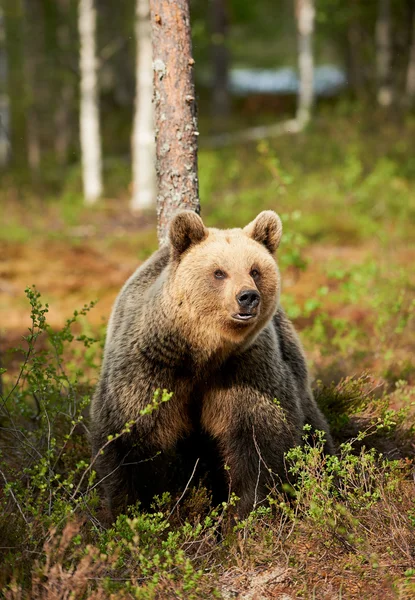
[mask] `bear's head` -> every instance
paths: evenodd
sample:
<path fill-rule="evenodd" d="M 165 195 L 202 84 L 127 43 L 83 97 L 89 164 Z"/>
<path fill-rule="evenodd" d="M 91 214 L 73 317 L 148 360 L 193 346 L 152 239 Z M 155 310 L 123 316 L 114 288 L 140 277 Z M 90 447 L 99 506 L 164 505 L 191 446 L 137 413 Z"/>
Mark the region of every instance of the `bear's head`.
<path fill-rule="evenodd" d="M 173 218 L 170 228 L 171 259 L 168 291 L 176 321 L 196 345 L 209 347 L 211 351 L 220 350 L 226 343 L 241 344 L 252 339 L 271 319 L 278 305 L 280 286 L 280 279 L 277 265 L 272 255 L 278 247 L 282 232 L 281 220 L 274 211 L 264 211 L 243 229 L 220 230 L 206 227 L 200 217 L 195 212 L 185 211 L 179 213 Z"/>

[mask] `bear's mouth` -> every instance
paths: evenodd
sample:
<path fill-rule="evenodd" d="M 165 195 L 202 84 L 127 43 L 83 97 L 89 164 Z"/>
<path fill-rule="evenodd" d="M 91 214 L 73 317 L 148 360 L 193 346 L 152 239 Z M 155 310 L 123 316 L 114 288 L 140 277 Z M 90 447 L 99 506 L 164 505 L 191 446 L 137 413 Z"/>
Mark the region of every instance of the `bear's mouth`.
<path fill-rule="evenodd" d="M 238 321 L 242 321 L 243 322 L 248 321 L 256 317 L 257 316 L 256 313 L 236 313 L 232 315 L 232 318 Z"/>

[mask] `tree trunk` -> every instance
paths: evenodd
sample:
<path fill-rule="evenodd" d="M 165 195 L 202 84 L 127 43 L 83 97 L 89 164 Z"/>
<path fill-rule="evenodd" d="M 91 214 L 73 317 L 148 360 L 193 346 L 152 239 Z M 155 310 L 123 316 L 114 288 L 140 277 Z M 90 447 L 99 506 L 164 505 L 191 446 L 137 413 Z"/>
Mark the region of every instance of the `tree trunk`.
<path fill-rule="evenodd" d="M 348 19 L 347 30 L 347 56 L 346 60 L 347 66 L 348 82 L 356 98 L 361 99 L 364 97 L 365 85 L 365 78 L 362 66 L 363 47 L 363 36 L 362 27 L 360 21 L 360 7 L 359 0 L 350 0 L 350 14 Z"/>
<path fill-rule="evenodd" d="M 14 164 L 19 165 L 26 164 L 27 151 L 26 102 L 26 88 L 24 72 L 23 22 L 23 7 L 22 0 L 3 0 L 4 13 L 6 29 L 6 48 L 8 67 L 7 73 L 8 83 L 8 90 L 10 105 L 11 156 Z"/>
<path fill-rule="evenodd" d="M 4 14 L 2 7 L 0 5 L 0 169 L 4 169 L 7 165 L 9 160 L 10 145 L 9 138 L 9 99 L 7 91 L 7 77 L 8 65 L 7 61 Z"/>
<path fill-rule="evenodd" d="M 154 111 L 152 100 L 153 87 L 152 47 L 151 34 L 150 9 L 148 0 L 136 0 L 136 87 L 135 110 L 132 144 L 133 168 L 133 193 L 131 201 L 131 210 L 142 210 L 155 205 L 156 193 L 155 148 Z"/>
<path fill-rule="evenodd" d="M 40 71 L 40 66 L 42 51 L 41 42 L 43 31 L 39 16 L 41 6 L 34 0 L 24 0 L 24 44 L 25 54 L 24 69 L 27 93 L 26 113 L 27 115 L 27 157 L 29 167 L 34 174 L 39 172 L 41 160 L 41 149 L 39 115 L 39 88 L 38 84 Z"/>
<path fill-rule="evenodd" d="M 71 109 L 74 96 L 73 91 L 73 85 L 64 78 L 59 95 L 60 102 L 55 111 L 54 120 L 56 129 L 55 136 L 55 153 L 57 162 L 61 165 L 67 164 L 68 160 L 69 147 L 71 142 Z"/>
<path fill-rule="evenodd" d="M 212 100 L 212 111 L 213 121 L 221 128 L 229 114 L 230 109 L 229 86 L 229 52 L 226 42 L 228 26 L 227 0 L 210 0 L 211 4 L 212 38 L 211 49 L 213 73 Z"/>
<path fill-rule="evenodd" d="M 78 22 L 80 41 L 80 133 L 84 195 L 86 204 L 94 204 L 102 193 L 102 168 L 101 145 L 99 115 L 99 102 L 97 80 L 97 66 L 95 37 L 96 33 L 96 12 L 94 0 L 79 0 Z"/>
<path fill-rule="evenodd" d="M 69 148 L 72 138 L 71 115 L 74 98 L 74 83 L 68 69 L 62 66 L 71 54 L 71 19 L 70 0 L 59 0 L 57 4 L 58 15 L 57 38 L 57 47 L 58 63 L 56 66 L 58 74 L 57 97 L 58 101 L 55 107 L 55 111 L 54 120 L 56 129 L 54 142 L 56 159 L 60 165 L 67 164 L 68 160 Z"/>
<path fill-rule="evenodd" d="M 405 91 L 406 101 L 409 106 L 413 106 L 415 99 L 415 10 L 413 10 L 412 19 L 412 35 L 409 56 L 406 78 L 406 89 Z"/>
<path fill-rule="evenodd" d="M 298 34 L 298 59 L 300 80 L 297 113 L 297 119 L 301 125 L 305 125 L 310 119 L 312 106 L 314 101 L 314 87 L 313 83 L 314 75 L 313 42 L 315 13 L 314 0 L 296 0 L 296 15 Z"/>
<path fill-rule="evenodd" d="M 376 23 L 376 57 L 377 69 L 378 91 L 377 96 L 378 102 L 381 106 L 386 107 L 390 106 L 392 102 L 391 71 L 391 21 L 390 0 L 378 0 L 378 15 Z"/>
<path fill-rule="evenodd" d="M 179 209 L 188 209 L 200 212 L 197 169 L 197 124 L 194 82 L 189 10 L 189 0 L 150 0 L 152 30 L 156 137 L 156 165 L 158 180 L 157 212 L 158 216 L 158 234 L 160 245 L 166 240 L 169 223 L 174 213 Z"/>

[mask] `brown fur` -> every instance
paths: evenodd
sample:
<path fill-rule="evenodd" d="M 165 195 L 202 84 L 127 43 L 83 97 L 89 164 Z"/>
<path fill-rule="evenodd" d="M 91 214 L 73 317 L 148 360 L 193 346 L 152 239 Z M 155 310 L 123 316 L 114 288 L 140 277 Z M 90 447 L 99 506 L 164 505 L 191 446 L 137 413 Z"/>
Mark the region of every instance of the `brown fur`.
<path fill-rule="evenodd" d="M 196 213 L 184 212 L 174 217 L 170 230 L 170 243 L 156 252 L 126 283 L 117 299 L 109 323 L 102 373 L 91 407 L 93 453 L 97 454 L 109 435 L 119 433 L 127 421 L 135 421 L 132 430 L 111 443 L 97 459 L 97 471 L 103 481 L 110 504 L 116 512 L 137 499 L 148 507 L 154 494 L 182 485 L 181 473 L 185 481 L 199 453 L 219 472 L 225 463 L 229 464 L 231 487 L 241 499 L 239 509 L 242 516 L 264 497 L 273 481 L 272 474 L 284 477 L 284 452 L 301 442 L 303 424 L 307 423 L 326 432 L 328 451 L 332 448 L 329 429 L 312 396 L 303 351 L 291 324 L 279 306 L 280 275 L 272 254 L 278 247 L 282 230 L 279 216 L 266 210 L 244 229 L 219 230 L 206 228 Z M 251 321 L 241 321 L 237 295 L 248 290 L 257 292 L 260 298 L 259 305 L 253 308 Z M 150 403 L 157 388 L 173 392 L 173 398 L 148 415 L 140 416 L 140 411 Z M 211 441 L 219 455 L 211 452 Z"/>

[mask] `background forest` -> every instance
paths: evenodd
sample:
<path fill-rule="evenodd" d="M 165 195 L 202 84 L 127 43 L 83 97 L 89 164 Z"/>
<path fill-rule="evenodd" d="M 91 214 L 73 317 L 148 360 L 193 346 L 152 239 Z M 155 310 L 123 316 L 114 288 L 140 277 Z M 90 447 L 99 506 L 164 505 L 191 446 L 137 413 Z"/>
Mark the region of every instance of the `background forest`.
<path fill-rule="evenodd" d="M 415 491 L 414 487 L 415 425 L 415 246 L 415 4 L 414 0 L 190 0 L 198 124 L 199 188 L 203 219 L 213 227 L 243 226 L 263 209 L 277 210 L 284 224 L 283 242 L 278 254 L 283 284 L 282 304 L 301 335 L 313 376 L 315 396 L 329 420 L 339 451 L 333 460 L 323 457 L 320 443 L 291 451 L 286 461 L 298 480 L 289 496 L 278 494 L 235 527 L 229 518 L 235 499 L 213 510 L 203 484 L 187 489 L 181 498 L 158 498 L 150 515 L 135 508 L 112 524 L 98 492 L 87 440 L 89 401 L 99 373 L 106 322 L 117 292 L 139 263 L 157 249 L 156 196 L 151 43 L 147 1 L 139 0 L 0 0 L 0 360 L 0 598 L 17 599 L 191 598 L 292 599 L 410 599 L 415 597 Z"/>

